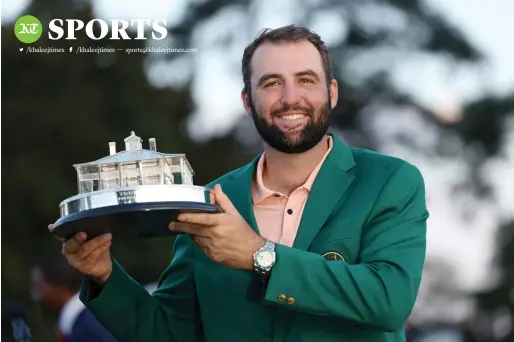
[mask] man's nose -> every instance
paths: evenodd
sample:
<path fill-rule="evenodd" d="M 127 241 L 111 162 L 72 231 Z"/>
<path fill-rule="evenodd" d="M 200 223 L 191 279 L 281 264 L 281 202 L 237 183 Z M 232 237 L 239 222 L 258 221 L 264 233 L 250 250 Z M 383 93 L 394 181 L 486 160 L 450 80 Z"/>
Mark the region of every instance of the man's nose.
<path fill-rule="evenodd" d="M 301 95 L 300 91 L 296 85 L 292 82 L 287 82 L 283 88 L 282 90 L 282 94 L 281 99 L 282 105 L 294 105 L 299 103 L 300 101 Z"/>

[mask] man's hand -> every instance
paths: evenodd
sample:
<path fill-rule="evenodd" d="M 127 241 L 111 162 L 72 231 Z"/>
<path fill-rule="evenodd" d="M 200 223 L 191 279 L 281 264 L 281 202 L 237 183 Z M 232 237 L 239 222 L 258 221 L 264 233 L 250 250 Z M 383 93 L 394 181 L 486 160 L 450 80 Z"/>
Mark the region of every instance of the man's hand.
<path fill-rule="evenodd" d="M 214 187 L 214 193 L 217 201 L 220 205 L 224 213 L 209 214 L 211 213 L 189 213 L 179 214 L 178 221 L 170 223 L 170 229 L 175 232 L 181 232 L 190 234 L 192 239 L 205 254 L 214 261 L 235 269 L 245 269 L 249 270 L 253 269 L 253 253 L 265 244 L 266 240 L 258 235 L 247 223 L 234 206 L 228 197 L 222 190 L 219 184 Z"/>
<path fill-rule="evenodd" d="M 73 267 L 83 274 L 88 275 L 98 283 L 103 284 L 107 281 L 112 271 L 112 260 L 110 254 L 110 248 L 112 240 L 111 234 L 104 234 L 94 238 L 86 242 L 86 233 L 80 232 L 68 240 L 62 242 L 62 253 L 72 267 Z M 48 227 L 51 232 L 54 227 L 51 223 Z"/>

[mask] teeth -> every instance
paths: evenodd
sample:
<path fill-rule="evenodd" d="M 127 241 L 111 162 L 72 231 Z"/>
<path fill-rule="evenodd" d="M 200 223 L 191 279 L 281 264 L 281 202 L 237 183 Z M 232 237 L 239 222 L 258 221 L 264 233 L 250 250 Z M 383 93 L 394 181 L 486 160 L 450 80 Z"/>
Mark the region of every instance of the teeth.
<path fill-rule="evenodd" d="M 305 116 L 301 114 L 294 114 L 292 115 L 284 115 L 280 117 L 281 119 L 290 120 L 294 120 L 299 119 Z"/>

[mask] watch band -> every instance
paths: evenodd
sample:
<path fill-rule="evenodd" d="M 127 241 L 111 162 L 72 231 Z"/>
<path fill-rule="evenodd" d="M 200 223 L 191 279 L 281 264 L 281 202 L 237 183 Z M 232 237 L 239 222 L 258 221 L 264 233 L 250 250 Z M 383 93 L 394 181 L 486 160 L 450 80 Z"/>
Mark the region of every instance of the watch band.
<path fill-rule="evenodd" d="M 261 248 L 270 250 L 275 251 L 275 244 L 276 246 L 275 242 L 269 241 L 271 240 L 266 240 L 266 242 L 264 246 Z"/>

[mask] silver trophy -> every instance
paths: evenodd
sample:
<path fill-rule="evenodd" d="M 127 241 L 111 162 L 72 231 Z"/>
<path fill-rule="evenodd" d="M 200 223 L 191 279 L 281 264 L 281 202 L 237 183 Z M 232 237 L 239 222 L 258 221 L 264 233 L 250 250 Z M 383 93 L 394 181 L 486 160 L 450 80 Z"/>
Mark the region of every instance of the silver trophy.
<path fill-rule="evenodd" d="M 125 151 L 116 152 L 116 142 L 109 142 L 110 155 L 92 162 L 73 165 L 77 172 L 78 194 L 65 200 L 60 203 L 60 217 L 55 224 L 53 234 L 59 238 L 68 239 L 78 232 L 85 231 L 89 238 L 108 232 L 115 234 L 149 237 L 164 236 L 172 234 L 168 227 L 169 223 L 175 220 L 180 212 L 219 212 L 219 208 L 215 205 L 214 197 L 211 190 L 201 186 L 194 186 L 193 181 L 194 172 L 184 154 L 166 154 L 157 152 L 155 138 L 149 138 L 149 150 L 142 149 L 142 139 L 133 132 L 125 140 Z"/>

